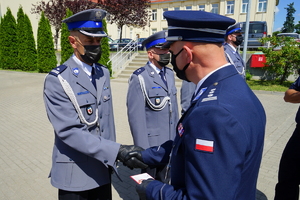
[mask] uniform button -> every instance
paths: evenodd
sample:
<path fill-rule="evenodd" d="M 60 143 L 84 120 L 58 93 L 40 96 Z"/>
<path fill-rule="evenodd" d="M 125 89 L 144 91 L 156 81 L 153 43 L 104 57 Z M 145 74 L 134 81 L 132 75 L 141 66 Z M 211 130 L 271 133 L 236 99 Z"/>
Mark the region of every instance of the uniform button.
<path fill-rule="evenodd" d="M 108 164 L 108 160 L 104 160 L 105 165 L 107 162 Z"/>
<path fill-rule="evenodd" d="M 73 161 L 70 157 L 69 160 L 69 161 Z"/>
<path fill-rule="evenodd" d="M 102 119 L 102 115 L 101 114 L 100 119 Z"/>

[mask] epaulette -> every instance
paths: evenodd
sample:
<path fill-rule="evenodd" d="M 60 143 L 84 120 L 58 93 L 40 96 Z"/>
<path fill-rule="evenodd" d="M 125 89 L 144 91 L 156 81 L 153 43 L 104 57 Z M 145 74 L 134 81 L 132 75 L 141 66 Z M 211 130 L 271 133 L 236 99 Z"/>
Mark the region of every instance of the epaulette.
<path fill-rule="evenodd" d="M 107 68 L 108 67 L 99 63 L 95 63 L 96 66 Z"/>
<path fill-rule="evenodd" d="M 61 73 L 68 67 L 65 65 L 61 65 L 53 69 L 48 73 L 55 76 L 59 76 L 57 75 Z"/>
<path fill-rule="evenodd" d="M 138 69 L 133 72 L 133 74 L 138 75 L 142 73 L 145 69 L 146 68 L 142 67 Z"/>

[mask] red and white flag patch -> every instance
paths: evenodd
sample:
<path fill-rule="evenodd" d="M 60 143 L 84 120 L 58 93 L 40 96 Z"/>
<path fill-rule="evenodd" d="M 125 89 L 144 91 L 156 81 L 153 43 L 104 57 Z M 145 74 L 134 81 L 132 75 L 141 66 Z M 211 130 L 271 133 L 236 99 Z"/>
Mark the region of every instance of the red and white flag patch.
<path fill-rule="evenodd" d="M 204 140 L 200 139 L 196 139 L 196 143 L 195 148 L 197 150 L 208 152 L 213 152 L 214 150 L 214 141 Z"/>

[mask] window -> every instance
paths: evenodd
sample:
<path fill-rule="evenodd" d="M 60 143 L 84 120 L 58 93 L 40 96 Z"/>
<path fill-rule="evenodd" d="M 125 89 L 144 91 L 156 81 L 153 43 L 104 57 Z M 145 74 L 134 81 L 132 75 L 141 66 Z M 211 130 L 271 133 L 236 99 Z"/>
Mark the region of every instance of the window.
<path fill-rule="evenodd" d="M 199 5 L 199 10 L 201 11 L 205 11 L 205 5 Z"/>
<path fill-rule="evenodd" d="M 152 21 L 156 21 L 157 19 L 157 11 L 158 10 L 154 9 L 152 11 L 152 18 L 151 19 Z"/>
<path fill-rule="evenodd" d="M 186 10 L 192 10 L 192 6 L 186 6 Z"/>
<path fill-rule="evenodd" d="M 227 1 L 226 12 L 226 14 L 233 14 L 234 12 L 234 1 Z"/>
<path fill-rule="evenodd" d="M 180 10 L 180 7 L 174 7 L 174 10 Z"/>
<path fill-rule="evenodd" d="M 163 14 L 162 12 L 162 16 L 165 11 L 168 11 L 168 8 L 163 8 Z M 165 17 L 163 15 L 162 17 L 163 20 L 165 20 Z"/>
<path fill-rule="evenodd" d="M 259 0 L 258 7 L 258 12 L 266 12 L 267 2 L 267 0 Z"/>
<path fill-rule="evenodd" d="M 155 29 L 153 29 L 151 30 L 152 34 L 155 34 L 157 31 L 156 27 Z"/>
<path fill-rule="evenodd" d="M 211 12 L 214 13 L 219 14 L 219 5 L 217 4 L 212 4 L 212 7 Z"/>
<path fill-rule="evenodd" d="M 241 13 L 247 13 L 248 9 L 248 6 L 249 0 L 242 0 L 242 4 Z"/>
<path fill-rule="evenodd" d="M 168 31 L 168 28 L 164 28 L 161 30 L 165 31 Z"/>

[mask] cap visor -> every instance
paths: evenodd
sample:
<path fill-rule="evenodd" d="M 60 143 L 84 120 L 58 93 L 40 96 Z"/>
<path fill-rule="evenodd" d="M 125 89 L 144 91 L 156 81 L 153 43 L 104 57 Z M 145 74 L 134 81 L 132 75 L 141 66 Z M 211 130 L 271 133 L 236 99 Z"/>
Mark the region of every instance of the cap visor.
<path fill-rule="evenodd" d="M 168 42 L 167 42 L 163 45 L 160 47 L 163 49 L 169 49 L 171 45 L 172 44 L 176 41 L 170 41 Z"/>
<path fill-rule="evenodd" d="M 89 31 L 89 32 L 84 30 L 80 30 L 78 31 L 84 35 L 91 37 L 107 37 L 107 34 L 103 31 Z"/>

